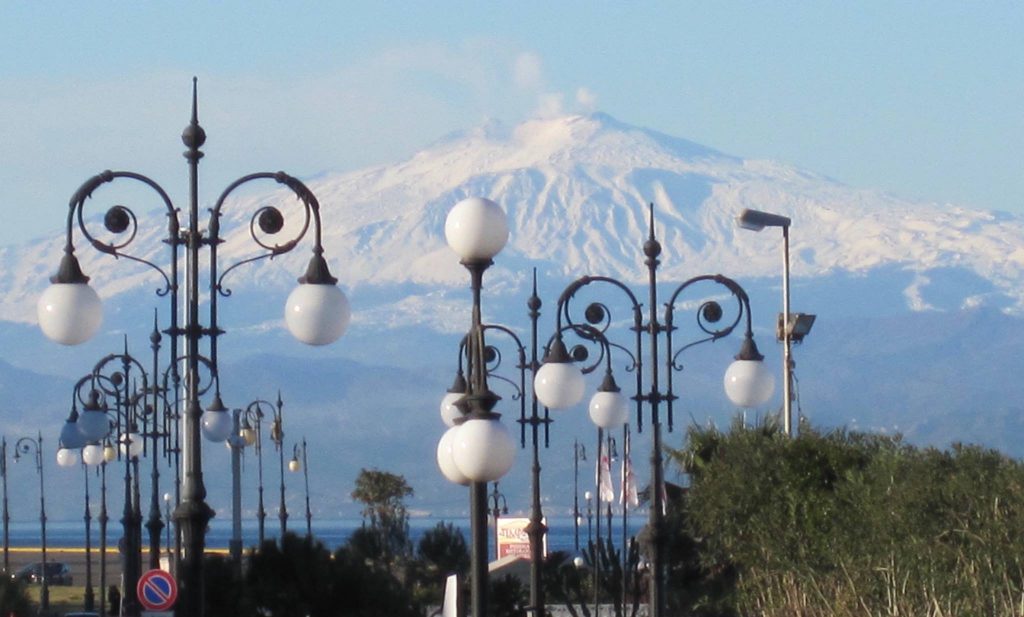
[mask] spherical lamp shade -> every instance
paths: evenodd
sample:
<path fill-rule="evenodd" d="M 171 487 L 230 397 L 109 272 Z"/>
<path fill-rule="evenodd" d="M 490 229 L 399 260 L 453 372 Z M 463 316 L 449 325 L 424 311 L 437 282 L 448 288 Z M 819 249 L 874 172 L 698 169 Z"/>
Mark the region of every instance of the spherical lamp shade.
<path fill-rule="evenodd" d="M 88 340 L 96 334 L 102 322 L 103 316 L 102 302 L 94 289 L 86 283 L 56 283 L 49 286 L 40 297 L 37 303 L 37 316 L 40 327 L 47 338 L 64 345 L 76 345 Z"/>
<path fill-rule="evenodd" d="M 249 427 L 241 429 L 240 434 L 244 442 L 244 446 L 253 446 L 256 442 L 257 437 L 257 433 L 255 429 Z"/>
<path fill-rule="evenodd" d="M 498 419 L 485 419 L 473 418 L 459 425 L 453 448 L 453 457 L 455 464 L 463 474 L 473 482 L 490 482 L 498 480 L 508 472 L 515 459 L 516 445 L 506 427 Z"/>
<path fill-rule="evenodd" d="M 622 427 L 628 419 L 628 399 L 618 391 L 597 391 L 591 399 L 589 406 L 589 414 L 592 421 L 596 426 L 607 429 Z"/>
<path fill-rule="evenodd" d="M 462 411 L 454 404 L 466 395 L 465 393 L 457 392 L 449 392 L 441 399 L 440 408 L 441 417 L 446 426 L 451 427 L 455 426 L 455 420 L 463 415 Z"/>
<path fill-rule="evenodd" d="M 123 455 L 127 455 L 131 458 L 136 458 L 141 455 L 144 447 L 144 443 L 142 437 L 136 432 L 122 434 L 119 439 L 120 450 Z"/>
<path fill-rule="evenodd" d="M 498 204 L 488 199 L 475 197 L 463 200 L 456 204 L 448 214 L 445 225 L 445 235 L 448 245 L 464 260 L 489 260 L 499 253 L 508 241 L 509 229 L 506 214 Z"/>
<path fill-rule="evenodd" d="M 724 385 L 727 396 L 737 407 L 752 408 L 762 405 L 768 401 L 774 392 L 774 377 L 767 369 L 762 361 L 754 360 L 736 360 L 728 368 L 724 377 Z"/>
<path fill-rule="evenodd" d="M 86 465 L 92 466 L 96 466 L 100 464 L 104 461 L 104 450 L 103 446 L 94 443 L 85 446 L 82 450 L 82 458 Z"/>
<path fill-rule="evenodd" d="M 84 440 L 87 442 L 102 441 L 108 434 L 110 429 L 110 424 L 106 413 L 102 411 L 92 410 L 86 410 L 80 414 L 76 422 L 78 430 Z"/>
<path fill-rule="evenodd" d="M 77 449 L 83 447 L 86 443 L 86 441 L 80 432 L 77 421 L 68 420 L 62 427 L 59 438 L 61 447 L 71 449 Z"/>
<path fill-rule="evenodd" d="M 304 343 L 311 345 L 324 345 L 334 342 L 344 334 L 350 322 L 350 306 L 347 298 L 340 288 L 332 284 L 307 284 L 299 284 L 288 297 L 285 308 L 285 321 L 288 329 L 295 338 Z"/>
<path fill-rule="evenodd" d="M 104 445 L 103 452 L 103 457 L 105 462 L 111 462 L 115 460 L 117 456 L 117 450 L 113 446 L 109 444 Z"/>
<path fill-rule="evenodd" d="M 538 399 L 542 404 L 551 409 L 564 409 L 574 406 L 582 400 L 585 388 L 585 381 L 582 373 L 573 362 L 546 362 L 538 370 L 534 379 L 534 390 Z"/>
<path fill-rule="evenodd" d="M 223 442 L 227 439 L 231 432 L 233 427 L 233 421 L 231 416 L 227 411 L 205 410 L 201 417 L 201 428 L 204 435 L 207 439 L 213 442 Z"/>
<path fill-rule="evenodd" d="M 302 467 L 299 460 L 294 458 L 289 461 L 288 465 L 289 471 L 294 472 L 301 471 Z"/>
<path fill-rule="evenodd" d="M 444 476 L 452 483 L 463 485 L 468 485 L 470 482 L 469 478 L 464 475 L 455 464 L 453 448 L 456 438 L 456 434 L 461 427 L 459 426 L 453 426 L 444 433 L 438 443 L 437 451 L 436 455 L 438 466 Z"/>
<path fill-rule="evenodd" d="M 76 450 L 64 447 L 66 448 L 59 448 L 56 455 L 58 465 L 62 467 L 71 467 L 78 463 L 78 454 Z"/>

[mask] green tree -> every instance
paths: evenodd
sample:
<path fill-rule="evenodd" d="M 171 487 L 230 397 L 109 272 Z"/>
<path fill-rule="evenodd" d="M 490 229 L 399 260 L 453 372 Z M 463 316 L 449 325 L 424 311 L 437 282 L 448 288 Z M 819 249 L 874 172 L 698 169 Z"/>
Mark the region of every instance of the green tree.
<path fill-rule="evenodd" d="M 413 567 L 415 574 L 417 600 L 426 605 L 438 605 L 442 603 L 446 579 L 452 574 L 458 574 L 463 581 L 469 569 L 470 563 L 469 549 L 463 533 L 451 523 L 439 522 L 435 527 L 426 531 L 420 539 L 417 548 L 417 560 Z"/>
<path fill-rule="evenodd" d="M 362 514 L 370 529 L 378 538 L 380 554 L 385 563 L 389 563 L 397 556 L 407 556 L 411 551 L 408 527 L 408 511 L 404 501 L 415 493 L 403 476 L 375 469 L 362 468 L 356 479 L 355 488 L 351 494 L 352 498 L 363 505 Z"/>

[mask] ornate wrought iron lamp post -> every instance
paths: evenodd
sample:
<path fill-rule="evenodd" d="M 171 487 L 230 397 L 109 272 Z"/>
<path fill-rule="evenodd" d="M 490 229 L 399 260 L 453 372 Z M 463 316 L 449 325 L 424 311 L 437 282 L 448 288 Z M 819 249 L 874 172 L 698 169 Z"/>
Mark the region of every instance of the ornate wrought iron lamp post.
<path fill-rule="evenodd" d="M 307 533 L 307 537 L 312 538 L 311 523 L 312 517 L 310 505 L 309 480 L 309 472 L 307 454 L 307 443 L 304 436 L 301 442 L 293 445 L 293 457 L 289 462 L 289 471 L 294 472 L 303 471 L 305 494 L 305 514 Z"/>
<path fill-rule="evenodd" d="M 45 509 L 44 472 L 42 442 L 41 431 L 35 439 L 28 437 L 21 437 L 15 444 L 15 450 L 14 459 L 16 463 L 21 457 L 31 453 L 34 457 L 35 464 L 39 479 L 40 505 L 41 548 L 41 561 L 42 565 L 41 578 L 40 613 L 45 615 L 49 610 L 49 586 L 47 566 L 46 513 Z"/>
<path fill-rule="evenodd" d="M 288 514 L 286 504 L 285 470 L 284 455 L 284 442 L 283 419 L 282 415 L 283 409 L 283 403 L 279 391 L 276 405 L 273 412 L 273 418 L 270 437 L 278 453 L 279 461 L 279 476 L 280 480 L 279 491 L 280 498 L 279 505 L 280 537 L 282 543 L 287 532 L 287 524 Z"/>
<path fill-rule="evenodd" d="M 268 407 L 271 417 L 276 416 L 275 406 L 266 400 L 257 399 L 249 404 L 243 411 L 242 420 L 242 435 L 247 446 L 254 446 L 257 458 L 258 482 L 258 505 L 257 509 L 258 531 L 258 542 L 261 546 L 265 539 L 265 527 L 266 511 L 264 505 L 264 491 L 262 445 L 262 421 L 266 415 L 263 410 L 264 406 Z"/>
<path fill-rule="evenodd" d="M 544 542 L 547 528 L 543 520 L 540 493 L 540 427 L 544 429 L 544 447 L 548 447 L 549 439 L 548 429 L 552 421 L 546 408 L 542 409 L 532 388 L 528 388 L 528 375 L 531 379 L 539 366 L 537 338 L 541 301 L 537 294 L 535 272 L 532 293 L 527 302 L 531 326 L 529 349 L 512 329 L 498 324 L 480 324 L 484 334 L 494 332 L 512 341 L 518 358 L 518 383 L 497 374 L 501 364 L 502 355 L 497 345 L 489 344 L 484 347 L 484 369 L 488 376 L 496 377 L 512 386 L 515 392 L 513 399 L 520 401 L 520 447 L 527 448 L 526 427 L 530 427 L 532 451 L 531 482 L 531 506 L 529 520 L 526 530 L 530 543 L 530 603 L 528 610 L 539 617 L 545 615 L 545 602 L 543 582 Z M 456 405 L 466 391 L 462 360 L 467 355 L 468 336 L 460 347 L 459 366 L 455 382 L 441 402 L 442 419 L 451 427 L 460 413 Z"/>
<path fill-rule="evenodd" d="M 488 569 L 487 554 L 487 484 L 503 477 L 511 467 L 515 456 L 515 445 L 507 429 L 493 410 L 500 398 L 488 388 L 485 352 L 486 348 L 481 310 L 481 299 L 484 273 L 493 263 L 492 259 L 504 246 L 508 238 L 508 227 L 506 217 L 500 206 L 489 200 L 469 197 L 455 205 L 446 219 L 445 234 L 449 245 L 460 257 L 460 262 L 470 273 L 473 300 L 471 326 L 465 346 L 468 368 L 465 394 L 455 403 L 461 415 L 451 420 L 453 424 L 440 439 L 437 451 L 438 466 L 448 480 L 470 486 L 471 548 L 471 612 L 474 617 L 486 617 Z"/>
<path fill-rule="evenodd" d="M 627 285 L 613 278 L 600 276 L 584 276 L 569 284 L 558 299 L 555 335 L 535 380 L 538 398 L 550 408 L 572 407 L 582 398 L 581 371 L 574 363 L 563 341 L 564 336 L 573 335 L 586 342 L 599 344 L 603 353 L 625 354 L 627 367 L 635 373 L 635 394 L 637 431 L 643 431 L 644 404 L 648 407 L 652 437 L 651 474 L 651 502 L 649 516 L 651 585 L 650 606 L 652 617 L 666 616 L 664 502 L 663 494 L 662 405 L 666 407 L 669 431 L 673 424 L 673 403 L 678 397 L 673 387 L 673 373 L 682 368 L 678 360 L 682 351 L 700 343 L 714 341 L 729 335 L 744 320 L 745 336 L 739 353 L 725 374 L 725 390 L 730 399 L 739 407 L 757 407 L 771 396 L 774 385 L 773 376 L 765 369 L 753 339 L 748 295 L 736 282 L 721 275 L 701 275 L 679 284 L 670 295 L 662 316 L 659 311 L 657 270 L 660 263 L 661 246 L 655 235 L 653 209 L 651 204 L 649 236 L 643 246 L 647 271 L 647 318 L 645 323 L 644 306 Z M 681 346 L 675 340 L 676 325 L 674 319 L 681 294 L 699 284 L 709 285 L 719 295 L 727 293 L 736 300 L 735 319 L 722 322 L 724 308 L 715 299 L 705 299 L 698 308 L 697 322 L 703 333 L 699 339 Z M 628 347 L 613 342 L 609 336 L 613 320 L 608 305 L 598 299 L 587 303 L 581 320 L 573 310 L 573 300 L 584 302 L 591 285 L 609 286 L 620 294 L 632 316 L 632 344 Z M 619 392 L 611 379 L 611 365 L 609 360 L 608 373 L 597 394 L 610 397 Z M 595 401 L 591 399 L 591 414 L 593 419 Z"/>
<path fill-rule="evenodd" d="M 291 252 L 309 231 L 313 236 L 313 255 L 305 273 L 285 304 L 285 322 L 292 334 L 305 343 L 316 345 L 331 343 L 342 335 L 349 321 L 348 302 L 330 272 L 323 254 L 320 207 L 316 197 L 301 181 L 283 172 L 256 172 L 235 180 L 223 191 L 211 209 L 205 230 L 200 224 L 198 166 L 207 134 L 198 123 L 197 98 L 194 80 L 191 121 L 182 135 L 189 172 L 188 202 L 183 226 L 181 213 L 161 186 L 146 176 L 127 171 L 105 171 L 86 181 L 71 198 L 67 220 L 67 240 L 60 268 L 38 303 L 39 324 L 48 337 L 63 344 L 79 344 L 94 335 L 102 322 L 102 304 L 75 256 L 74 233 L 76 226 L 93 247 L 103 253 L 137 262 L 156 270 L 164 282 L 157 294 L 169 300 L 170 326 L 163 331 L 170 336 L 171 363 L 184 362 L 184 410 L 181 433 L 182 460 L 181 499 L 174 515 L 183 545 L 177 573 L 180 598 L 175 610 L 179 616 L 200 617 L 203 613 L 203 560 L 207 525 L 214 512 L 207 506 L 200 447 L 201 424 L 208 434 L 227 433 L 223 425 L 230 427 L 230 418 L 219 396 L 220 375 L 217 370 L 217 341 L 223 331 L 218 323 L 217 298 L 230 295 L 224 284 L 225 276 L 238 266 Z M 223 240 L 220 230 L 222 212 L 229 197 L 242 185 L 269 179 L 288 188 L 302 204 L 298 234 L 283 242 L 271 242 L 271 237 L 284 229 L 284 216 L 276 207 L 264 206 L 253 215 L 248 229 L 260 252 L 221 271 L 217 251 Z M 116 180 L 131 181 L 151 190 L 165 207 L 168 233 L 163 242 L 170 250 L 168 269 L 125 251 L 137 236 L 137 219 L 133 211 L 119 204 L 108 209 L 103 224 L 112 236 L 103 238 L 93 234 L 84 215 L 85 203 L 103 186 Z M 203 249 L 208 250 L 208 321 L 201 322 L 200 262 Z M 214 396 L 208 410 L 214 414 L 204 418 L 200 398 L 212 388 Z M 184 286 L 178 265 L 183 252 L 185 257 Z M 209 371 L 208 383 L 201 382 L 201 365 Z M 184 324 L 178 313 L 184 291 Z M 202 339 L 208 339 L 208 355 L 201 352 Z M 179 339 L 184 339 L 184 352 L 179 354 Z"/>

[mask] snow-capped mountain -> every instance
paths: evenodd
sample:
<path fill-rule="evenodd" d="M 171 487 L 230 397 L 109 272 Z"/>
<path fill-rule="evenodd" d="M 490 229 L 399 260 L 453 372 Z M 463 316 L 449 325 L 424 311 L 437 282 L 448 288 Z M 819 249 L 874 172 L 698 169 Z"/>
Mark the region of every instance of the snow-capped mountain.
<path fill-rule="evenodd" d="M 860 275 L 891 265 L 908 274 L 904 295 L 908 309 L 932 309 L 927 288 L 936 284 L 934 273 L 962 270 L 991 283 L 991 289 L 965 289 L 958 301 L 963 307 L 986 303 L 1020 313 L 1024 306 L 1024 217 L 932 203 L 915 203 L 873 191 L 853 188 L 809 172 L 767 161 L 745 160 L 657 132 L 625 125 L 603 114 L 530 121 L 507 130 L 493 124 L 447 138 L 396 164 L 319 177 L 307 182 L 322 203 L 326 251 L 335 274 L 346 288 L 358 289 L 412 284 L 430 292 L 464 286 L 466 276 L 442 238 L 446 211 L 463 196 L 488 196 L 507 208 L 512 232 L 510 243 L 487 278 L 494 289 L 521 292 L 529 268 L 537 267 L 545 278 L 567 280 L 584 273 L 598 273 L 638 282 L 644 277 L 640 248 L 648 230 L 648 203 L 654 203 L 657 232 L 664 248 L 662 280 L 683 279 L 708 268 L 738 277 L 771 277 L 779 275 L 779 237 L 769 232 L 758 236 L 737 228 L 733 217 L 745 207 L 766 210 L 792 217 L 792 269 L 794 277 L 823 277 L 840 271 Z M 0 258 L 1 318 L 11 321 L 32 322 L 34 299 L 56 266 L 61 244 L 59 228 L 65 212 L 53 211 L 54 238 L 4 250 Z M 291 223 L 281 234 L 285 237 L 302 219 L 291 193 L 268 184 L 264 192 L 244 196 L 226 207 L 221 263 L 230 263 L 253 253 L 254 245 L 248 237 L 249 217 L 263 205 L 280 205 Z M 141 267 L 113 269 L 109 257 L 90 250 L 80 238 L 79 256 L 104 298 L 158 283 L 151 271 Z M 238 271 L 227 283 L 234 289 L 290 284 L 302 271 L 309 252 L 300 251 Z M 164 213 L 151 209 L 140 218 L 139 236 L 132 245 L 146 259 L 166 264 Z M 405 297 L 385 311 L 389 315 L 419 313 L 432 305 L 446 314 L 452 308 L 432 297 L 429 303 Z M 88 207 L 97 217 L 117 200 L 120 183 L 99 189 Z M 361 319 L 383 322 L 385 317 L 370 309 Z M 443 330 L 444 317 L 429 320 Z"/>
<path fill-rule="evenodd" d="M 435 440 L 412 436 L 442 434 L 434 403 L 451 381 L 458 337 L 469 326 L 468 276 L 444 241 L 444 220 L 451 206 L 467 196 L 487 196 L 507 210 L 512 238 L 485 277 L 485 319 L 526 328 L 526 301 L 535 267 L 548 321 L 559 290 L 578 276 L 597 273 L 639 285 L 647 281 L 641 246 L 649 233 L 648 204 L 653 204 L 656 232 L 663 247 L 659 280 L 666 284 L 704 273 L 722 273 L 740 281 L 750 291 L 759 345 L 775 369 L 780 363 L 773 341 L 775 314 L 780 310 L 781 238 L 776 229 L 755 233 L 737 228 L 734 218 L 745 207 L 791 216 L 793 310 L 818 314 L 816 330 L 796 353 L 801 412 L 819 423 L 905 432 L 911 439 L 941 445 L 957 439 L 1013 449 L 1020 428 L 1024 384 L 1018 379 L 1024 308 L 1024 217 L 935 203 L 919 203 L 842 183 L 780 163 L 745 159 L 596 114 L 529 121 L 511 128 L 492 123 L 444 138 L 399 163 L 307 179 L 322 207 L 324 244 L 331 269 L 353 301 L 353 323 L 345 337 L 332 347 L 310 352 L 282 333 L 281 305 L 308 261 L 309 240 L 291 253 L 238 268 L 224 282 L 233 295 L 220 303 L 221 323 L 228 331 L 220 350 L 224 371 L 225 399 L 244 400 L 283 388 L 286 400 L 304 412 L 291 416 L 290 435 L 310 435 L 311 449 L 332 460 L 318 463 L 321 468 L 379 464 L 409 476 L 425 510 L 448 499 L 431 464 Z M 106 302 L 107 319 L 97 341 L 71 351 L 44 342 L 34 327 L 35 301 L 59 263 L 66 211 L 56 208 L 39 212 L 54 221 L 52 237 L 0 250 L 0 339 L 12 366 L 69 377 L 82 374 L 127 333 L 141 354 L 152 323 L 161 277 L 148 267 L 98 253 L 74 230 L 80 264 Z M 220 269 L 258 253 L 249 235 L 251 216 L 264 206 L 281 207 L 287 222 L 279 237 L 289 239 L 305 221 L 291 192 L 267 183 L 228 201 L 221 224 Z M 152 196 L 118 181 L 98 189 L 86 207 L 90 231 L 103 236 L 102 215 L 110 205 L 123 204 L 139 214 L 137 236 L 127 252 L 166 267 L 166 216 Z M 729 420 L 717 358 L 688 367 L 677 423 Z M 559 417 L 551 449 L 563 452 L 588 425 L 584 414 Z M 184 208 L 187 186 L 164 185 L 178 208 Z M 200 187 L 204 208 L 212 204 L 222 187 L 204 187 L 200 166 Z M 25 378 L 20 373 L 6 380 L 0 370 L 0 388 L 15 389 Z M 567 474 L 568 458 L 545 465 L 546 473 Z M 420 389 L 382 398 L 384 388 L 399 392 L 398 382 Z M 38 420 L 26 406 L 18 425 Z M 335 508 L 348 490 L 331 489 Z M 46 413 L 54 427 L 67 411 Z M 714 349 L 727 362 L 734 346 Z M 302 384 L 270 383 L 288 376 Z"/>

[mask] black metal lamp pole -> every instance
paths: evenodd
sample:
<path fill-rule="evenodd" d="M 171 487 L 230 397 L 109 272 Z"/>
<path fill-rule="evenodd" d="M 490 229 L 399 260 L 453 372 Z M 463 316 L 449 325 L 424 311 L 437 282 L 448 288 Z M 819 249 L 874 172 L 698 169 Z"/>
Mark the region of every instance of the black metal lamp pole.
<path fill-rule="evenodd" d="M 283 405 L 279 391 L 276 405 L 274 409 L 274 414 L 270 437 L 274 444 L 279 456 L 279 475 L 280 479 L 279 492 L 280 496 L 279 507 L 280 535 L 280 541 L 283 547 L 284 537 L 287 531 L 287 523 L 288 515 L 286 505 L 286 498 L 284 452 L 284 435 L 282 417 Z"/>
<path fill-rule="evenodd" d="M 101 488 L 100 511 L 98 518 L 100 530 L 100 604 L 99 609 L 100 617 L 105 617 L 106 613 L 106 560 L 107 538 L 107 525 L 109 520 L 106 495 L 107 495 L 106 470 L 108 461 L 107 452 L 109 444 L 104 447 L 104 454 L 103 461 L 100 465 Z"/>
<path fill-rule="evenodd" d="M 91 528 L 92 518 L 90 506 L 89 481 L 89 468 L 83 460 L 82 467 L 84 472 L 85 494 L 85 508 L 84 512 L 85 530 L 86 577 L 86 585 L 84 593 L 84 605 L 83 609 L 86 611 L 93 611 L 95 607 L 95 601 L 92 580 L 91 536 Z"/>
<path fill-rule="evenodd" d="M 42 565 L 41 578 L 40 614 L 45 615 L 49 613 L 49 579 L 47 569 L 46 513 L 45 511 L 44 474 L 42 442 L 41 431 L 35 439 L 28 437 L 22 437 L 16 442 L 14 460 L 18 461 L 21 456 L 34 453 L 36 469 L 39 477 L 40 505 L 41 547 L 41 561 Z"/>
<path fill-rule="evenodd" d="M 217 340 L 224 331 L 218 326 L 217 297 L 231 294 L 224 286 L 224 277 L 238 266 L 291 252 L 308 232 L 313 235 L 313 256 L 298 288 L 289 296 L 284 319 L 292 334 L 307 344 L 324 345 L 341 337 L 348 324 L 348 303 L 324 260 L 319 202 L 301 181 L 283 172 L 263 172 L 246 175 L 229 184 L 209 211 L 207 228 L 200 228 L 198 166 L 207 135 L 198 122 L 196 86 L 193 79 L 191 122 L 181 134 L 189 170 L 187 225 L 181 226 L 180 213 L 162 187 L 143 175 L 125 171 L 105 171 L 85 182 L 71 198 L 67 221 L 67 239 L 60 269 L 39 301 L 39 323 L 47 337 L 66 345 L 82 343 L 98 331 L 102 318 L 102 306 L 74 254 L 73 234 L 75 225 L 97 251 L 143 264 L 159 272 L 165 285 L 157 293 L 169 300 L 171 325 L 163 332 L 169 335 L 172 365 L 184 361 L 184 416 L 180 434 L 181 463 L 180 500 L 174 514 L 181 548 L 177 571 L 179 600 L 174 609 L 179 616 L 200 617 L 204 614 L 203 563 L 206 530 L 213 513 L 206 501 L 200 438 L 201 397 L 215 386 L 212 410 L 221 411 L 217 365 Z M 267 239 L 284 229 L 284 216 L 276 207 L 263 206 L 253 215 L 248 231 L 262 252 L 233 264 L 218 275 L 218 247 L 223 241 L 219 228 L 225 202 L 238 187 L 255 180 L 272 180 L 289 188 L 302 204 L 299 229 L 293 238 L 280 242 Z M 85 203 L 99 187 L 118 179 L 133 180 L 151 189 L 165 206 L 168 228 L 163 242 L 170 248 L 170 270 L 124 251 L 137 236 L 137 218 L 129 208 L 117 204 L 107 211 L 103 225 L 115 237 L 108 241 L 91 234 L 83 212 Z M 208 296 L 200 295 L 200 259 L 203 248 L 209 251 Z M 204 325 L 200 320 L 200 303 L 208 300 L 210 321 Z M 185 285 L 180 285 L 179 262 L 182 251 L 185 255 Z M 201 355 L 200 342 L 204 337 L 209 339 L 209 356 Z M 184 326 L 179 316 L 180 292 L 184 289 Z M 199 377 L 202 365 L 208 369 L 209 379 L 205 382 Z M 178 355 L 178 339 L 185 339 L 184 355 Z"/>
<path fill-rule="evenodd" d="M 493 484 L 493 489 L 489 495 L 490 505 L 490 513 L 492 517 L 494 533 L 494 542 L 495 560 L 499 559 L 499 519 L 502 514 L 508 514 L 508 510 L 506 498 L 504 494 L 500 492 L 498 488 L 499 482 L 495 481 Z"/>
<path fill-rule="evenodd" d="M 264 488 L 262 446 L 262 421 L 265 416 L 262 408 L 264 404 L 273 411 L 274 405 L 264 400 L 257 400 L 250 403 L 242 413 L 243 431 L 252 435 L 252 442 L 248 445 L 254 445 L 257 458 L 258 482 L 258 505 L 257 509 L 258 531 L 258 542 L 261 546 L 265 539 L 265 526 L 266 512 L 264 504 Z"/>
<path fill-rule="evenodd" d="M 578 485 L 579 481 L 579 463 L 581 460 L 586 461 L 586 454 L 584 445 L 575 440 L 573 448 L 574 454 L 574 480 L 573 503 L 574 541 L 574 548 L 577 554 L 580 548 L 579 541 L 579 529 L 581 516 L 581 512 L 579 508 L 579 489 Z"/>
<path fill-rule="evenodd" d="M 450 427 L 441 439 L 438 448 L 438 462 L 443 474 L 450 480 L 470 487 L 471 548 L 470 559 L 471 593 L 471 614 L 475 617 L 486 617 L 488 610 L 487 592 L 488 576 L 487 483 L 500 479 L 513 465 L 516 450 L 514 442 L 493 409 L 501 398 L 488 388 L 485 331 L 481 314 L 481 299 L 484 274 L 508 240 L 507 215 L 495 202 L 481 198 L 468 198 L 455 205 L 449 213 L 445 223 L 445 234 L 448 245 L 460 256 L 460 262 L 470 274 L 472 297 L 471 327 L 460 351 L 460 367 L 464 350 L 468 361 L 469 372 L 464 395 L 453 404 L 461 415 L 446 420 Z"/>
<path fill-rule="evenodd" d="M 149 534 L 149 569 L 156 569 L 160 567 L 161 550 L 160 546 L 161 536 L 165 523 L 161 518 L 159 480 L 160 480 L 159 463 L 161 449 L 164 457 L 169 457 L 168 448 L 170 441 L 172 407 L 166 399 L 167 387 L 160 388 L 157 377 L 159 373 L 159 356 L 161 336 L 154 318 L 154 328 L 150 336 L 152 355 L 152 385 L 148 393 L 151 397 L 143 419 L 147 428 L 142 435 L 143 439 L 150 438 L 149 446 L 151 461 L 151 487 L 148 519 L 145 525 Z"/>
<path fill-rule="evenodd" d="M 516 333 L 506 326 L 495 324 L 480 324 L 484 332 L 494 331 L 506 335 L 514 343 L 518 356 L 519 381 L 515 398 L 520 399 L 520 447 L 526 448 L 526 426 L 531 428 L 531 504 L 529 522 L 525 528 L 530 544 L 530 603 L 528 611 L 538 617 L 544 617 L 546 604 L 543 583 L 544 541 L 547 530 L 543 517 L 540 482 L 541 468 L 539 456 L 540 446 L 540 427 L 544 429 L 544 448 L 549 446 L 549 428 L 551 421 L 547 408 L 539 404 L 532 382 L 540 363 L 538 357 L 538 322 L 542 303 L 537 293 L 536 274 L 534 270 L 531 296 L 527 299 L 528 315 L 531 323 L 530 336 L 530 348 L 526 347 Z M 500 354 L 494 346 L 484 346 L 485 372 L 490 375 L 500 366 Z M 530 379 L 531 386 L 527 397 L 527 375 Z M 499 507 L 492 503 L 492 515 Z M 497 534 L 497 514 L 495 514 L 495 534 Z M 495 541 L 495 553 L 497 557 L 497 535 Z"/>
<path fill-rule="evenodd" d="M 650 592 L 650 613 L 652 617 L 664 617 L 666 609 L 666 536 L 664 526 L 664 479 L 661 407 L 666 405 L 668 428 L 672 430 L 674 401 L 677 397 L 673 390 L 673 372 L 682 369 L 677 359 L 681 352 L 697 344 L 716 340 L 728 336 L 745 317 L 746 332 L 741 350 L 727 374 L 727 395 L 740 406 L 760 405 L 771 395 L 772 381 L 760 362 L 763 358 L 758 352 L 752 337 L 749 297 L 735 281 L 721 275 L 703 275 L 692 278 L 677 286 L 664 307 L 664 321 L 660 321 L 657 287 L 657 272 L 661 247 L 655 235 L 652 203 L 650 207 L 650 233 L 642 248 L 648 273 L 647 298 L 648 319 L 644 322 L 644 306 L 623 282 L 607 277 L 585 276 L 571 283 L 559 297 L 557 311 L 556 343 L 561 344 L 562 332 L 569 332 L 589 341 L 603 341 L 609 354 L 615 349 L 627 354 L 636 379 L 635 401 L 638 433 L 643 430 L 643 403 L 649 407 L 652 438 L 650 501 L 648 526 L 651 577 Z M 713 325 L 722 320 L 723 308 L 716 300 L 705 300 L 698 309 L 697 322 L 703 333 L 702 338 L 675 349 L 673 345 L 675 305 L 681 293 L 697 283 L 711 283 L 729 292 L 737 302 L 735 319 L 720 326 Z M 596 301 L 588 304 L 582 320 L 574 320 L 570 305 L 583 290 L 596 283 L 608 284 L 623 293 L 633 314 L 632 330 L 635 338 L 631 349 L 615 344 L 608 345 L 605 333 L 613 322 L 607 305 Z M 645 354 L 648 361 L 646 391 L 643 378 Z M 666 369 L 666 376 L 658 372 L 662 361 Z M 647 349 L 642 347 L 646 333 Z M 663 387 L 661 378 L 666 377 L 667 384 Z M 661 343 L 666 346 L 662 357 Z"/>
<path fill-rule="evenodd" d="M 305 514 L 307 533 L 307 537 L 312 538 L 311 523 L 312 517 L 310 505 L 309 480 L 309 474 L 307 454 L 307 445 L 306 438 L 303 437 L 302 442 L 294 444 L 293 449 L 293 455 L 292 459 L 289 463 L 289 470 L 296 471 L 301 467 L 304 476 L 305 498 Z M 301 462 L 299 458 L 301 452 Z"/>
<path fill-rule="evenodd" d="M 8 505 L 7 466 L 7 448 L 6 435 L 0 439 L 0 477 L 3 483 L 2 490 L 2 499 L 3 547 L 3 571 L 5 575 L 9 575 L 9 525 L 10 519 Z"/>

